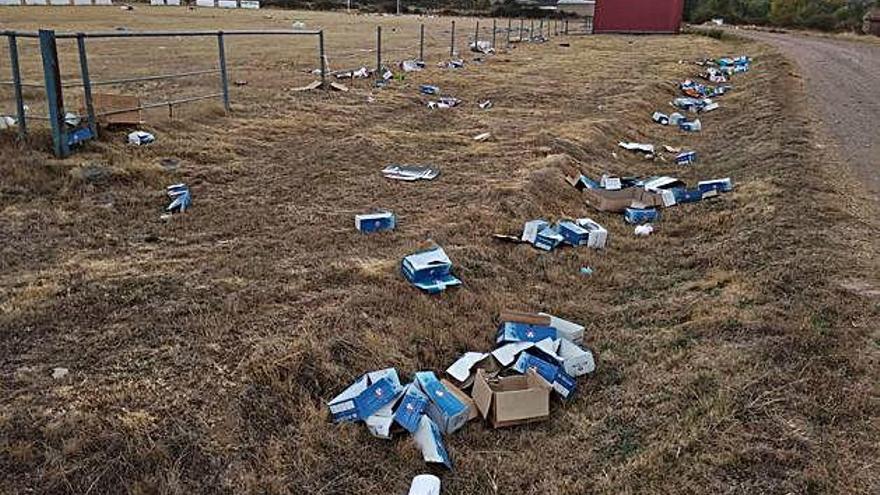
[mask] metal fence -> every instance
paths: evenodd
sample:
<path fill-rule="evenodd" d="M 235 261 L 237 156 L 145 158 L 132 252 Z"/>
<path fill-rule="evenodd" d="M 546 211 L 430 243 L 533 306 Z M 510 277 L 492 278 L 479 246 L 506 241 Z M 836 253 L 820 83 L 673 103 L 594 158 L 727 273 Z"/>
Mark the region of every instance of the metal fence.
<path fill-rule="evenodd" d="M 464 19 L 458 17 L 459 25 L 453 19 L 446 25 L 434 21 L 430 32 L 422 22 L 417 31 L 389 26 L 376 25 L 375 47 L 351 51 L 336 47 L 325 47 L 325 30 L 282 30 L 98 32 L 63 33 L 50 30 L 31 32 L 2 31 L 0 35 L 7 37 L 11 79 L 0 84 L 12 87 L 19 138 L 27 138 L 30 120 L 47 121 L 51 129 L 54 154 L 60 157 L 69 156 L 72 146 L 99 136 L 98 120 L 112 115 L 163 107 L 168 107 L 170 116 L 175 106 L 199 101 L 215 99 L 221 101 L 226 112 L 230 112 L 230 83 L 226 41 L 230 37 L 258 36 L 316 37 L 315 51 L 306 56 L 316 63 L 314 70 L 307 71 L 320 76 L 321 87 L 327 87 L 327 79 L 363 66 L 372 67 L 364 56 L 374 53 L 376 74 L 402 60 L 412 59 L 424 61 L 428 58 L 458 57 L 463 50 L 468 50 L 480 40 L 495 49 L 508 49 L 519 43 L 542 42 L 553 36 L 568 34 L 571 27 L 568 19 L 477 19 L 471 27 Z M 139 38 L 215 38 L 217 46 L 217 67 L 164 74 L 152 74 L 133 77 L 94 79 L 90 76 L 89 40 Z M 216 76 L 216 91 L 137 104 L 130 108 L 118 108 L 100 111 L 93 103 L 92 89 L 104 86 Z M 19 43 L 28 39 L 38 41 L 42 68 L 42 83 L 23 81 Z M 74 129 L 65 124 L 64 88 L 81 88 L 84 104 L 85 127 Z M 70 75 L 63 78 L 58 55 L 58 40 L 75 40 L 79 81 Z M 24 88 L 44 89 L 48 117 L 26 112 Z"/>

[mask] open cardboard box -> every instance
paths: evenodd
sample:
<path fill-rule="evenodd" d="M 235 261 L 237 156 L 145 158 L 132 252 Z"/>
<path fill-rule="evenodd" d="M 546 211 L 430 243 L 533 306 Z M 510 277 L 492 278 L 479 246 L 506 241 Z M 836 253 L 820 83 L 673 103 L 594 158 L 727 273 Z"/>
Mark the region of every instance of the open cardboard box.
<path fill-rule="evenodd" d="M 641 204 L 647 206 L 664 207 L 664 201 L 660 194 L 650 192 L 638 187 L 630 187 L 619 190 L 591 189 L 583 189 L 583 193 L 586 199 L 587 204 L 595 208 L 600 211 L 621 212 L 634 204 Z"/>
<path fill-rule="evenodd" d="M 474 382 L 472 397 L 481 415 L 488 420 L 494 428 L 504 427 L 545 420 L 549 415 L 549 408 L 550 386 L 533 370 L 529 369 L 524 375 L 496 378 L 490 378 L 481 370 L 477 370 Z"/>

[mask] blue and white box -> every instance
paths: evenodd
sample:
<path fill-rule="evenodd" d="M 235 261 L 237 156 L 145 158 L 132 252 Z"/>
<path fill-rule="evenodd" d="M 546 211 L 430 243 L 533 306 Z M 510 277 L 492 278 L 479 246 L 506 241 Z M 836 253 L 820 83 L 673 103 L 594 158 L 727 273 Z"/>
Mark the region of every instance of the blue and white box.
<path fill-rule="evenodd" d="M 565 372 L 574 377 L 581 376 L 595 371 L 595 361 L 592 352 L 582 348 L 576 344 L 564 338 L 560 339 L 557 354 L 562 361 L 562 366 Z"/>
<path fill-rule="evenodd" d="M 364 420 L 378 411 L 387 404 L 395 400 L 399 394 L 401 388 L 397 372 L 393 367 L 385 370 L 369 373 L 363 376 L 328 403 L 331 413 L 334 422 L 355 421 Z"/>
<path fill-rule="evenodd" d="M 428 399 L 428 403 L 425 412 L 445 435 L 460 429 L 468 421 L 469 413 L 468 406 L 463 403 L 439 381 L 434 373 L 430 371 L 415 372 L 414 382 Z"/>
<path fill-rule="evenodd" d="M 702 200 L 704 196 L 702 191 L 696 188 L 690 189 L 681 188 L 673 190 L 677 203 L 690 203 L 697 202 Z"/>
<path fill-rule="evenodd" d="M 192 198 L 190 190 L 186 184 L 181 183 L 168 186 L 166 189 L 167 196 L 173 201 L 166 207 L 166 211 L 184 213 L 192 204 Z"/>
<path fill-rule="evenodd" d="M 547 251 L 551 251 L 562 243 L 564 239 L 563 236 L 552 227 L 545 227 L 538 232 L 533 245 L 538 248 Z"/>
<path fill-rule="evenodd" d="M 558 365 L 542 359 L 533 355 L 527 351 L 520 354 L 512 369 L 524 375 L 528 369 L 532 369 L 549 383 L 553 383 L 559 370 Z"/>
<path fill-rule="evenodd" d="M 557 331 L 554 327 L 549 326 L 509 321 L 501 323 L 497 332 L 496 343 L 500 344 L 516 342 L 538 342 L 548 338 L 554 339 L 557 338 Z"/>
<path fill-rule="evenodd" d="M 594 249 L 603 249 L 607 243 L 608 232 L 605 228 L 590 218 L 581 218 L 574 221 L 578 226 L 588 232 L 587 246 Z"/>
<path fill-rule="evenodd" d="M 566 220 L 558 222 L 557 229 L 558 233 L 562 236 L 565 242 L 575 247 L 585 245 L 587 245 L 589 241 L 589 231 L 576 224 L 575 222 Z"/>
<path fill-rule="evenodd" d="M 369 233 L 393 230 L 396 225 L 396 217 L 391 211 L 381 210 L 371 213 L 355 215 L 355 225 L 357 230 L 365 233 Z"/>
<path fill-rule="evenodd" d="M 675 156 L 675 163 L 678 165 L 689 165 L 697 162 L 697 153 L 694 151 L 686 151 L 688 152 L 683 152 Z"/>
<path fill-rule="evenodd" d="M 444 464 L 447 468 L 452 469 L 452 461 L 445 447 L 440 429 L 437 426 L 427 415 L 422 415 L 419 420 L 418 428 L 413 435 L 413 439 L 420 448 L 422 452 L 423 458 L 426 462 Z"/>
<path fill-rule="evenodd" d="M 636 224 L 653 223 L 659 219 L 659 211 L 654 208 L 640 208 L 630 207 L 625 209 L 624 218 L 627 223 Z"/>
<path fill-rule="evenodd" d="M 409 282 L 420 289 L 430 293 L 439 293 L 448 287 L 461 285 L 461 281 L 451 274 L 451 261 L 441 247 L 435 247 L 406 256 L 401 263 L 401 272 Z"/>
<path fill-rule="evenodd" d="M 698 188 L 704 195 L 708 192 L 729 192 L 733 190 L 734 186 L 731 178 L 725 178 L 721 179 L 717 179 L 698 182 Z"/>
<path fill-rule="evenodd" d="M 415 433 L 419 425 L 419 421 L 429 401 L 427 396 L 421 392 L 419 388 L 414 383 L 410 383 L 405 387 L 402 400 L 400 402 L 393 416 L 394 421 L 411 433 Z"/>

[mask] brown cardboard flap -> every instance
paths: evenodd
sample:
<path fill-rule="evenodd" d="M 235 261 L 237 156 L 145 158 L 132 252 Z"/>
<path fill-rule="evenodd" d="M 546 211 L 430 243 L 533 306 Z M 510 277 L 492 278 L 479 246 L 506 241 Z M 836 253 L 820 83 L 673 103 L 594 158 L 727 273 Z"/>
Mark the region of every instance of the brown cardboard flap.
<path fill-rule="evenodd" d="M 478 417 L 479 413 L 476 407 L 474 400 L 457 387 L 450 381 L 445 379 L 441 379 L 441 383 L 469 409 L 467 422 Z"/>
<path fill-rule="evenodd" d="M 478 369 L 474 379 L 474 384 L 472 392 L 472 397 L 477 409 L 484 418 L 487 418 L 489 414 L 492 401 L 493 392 L 489 386 L 486 375 L 483 371 Z"/>
<path fill-rule="evenodd" d="M 502 322 L 513 322 L 545 326 L 549 326 L 551 322 L 550 316 L 541 315 L 530 313 L 507 310 L 502 310 L 499 316 L 499 320 Z"/>
<path fill-rule="evenodd" d="M 663 206 L 662 197 L 658 194 L 646 191 L 638 187 L 631 187 L 619 190 L 591 189 L 584 189 L 583 191 L 587 204 L 601 211 L 620 212 L 629 207 L 635 202 L 642 203 L 648 206 Z"/>
<path fill-rule="evenodd" d="M 545 417 L 549 415 L 549 390 L 545 387 L 535 387 L 528 389 L 496 393 L 495 398 L 495 420 L 499 423 Z"/>

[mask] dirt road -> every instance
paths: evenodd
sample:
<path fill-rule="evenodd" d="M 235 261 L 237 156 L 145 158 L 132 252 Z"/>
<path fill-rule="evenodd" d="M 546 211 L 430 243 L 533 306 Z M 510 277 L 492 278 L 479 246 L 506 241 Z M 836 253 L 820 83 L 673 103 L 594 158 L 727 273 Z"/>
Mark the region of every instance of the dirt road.
<path fill-rule="evenodd" d="M 877 96 L 880 91 L 880 45 L 799 35 L 751 31 L 738 33 L 771 44 L 798 63 L 805 78 L 813 110 L 838 144 L 841 161 L 850 165 L 871 191 L 874 198 L 880 201 L 880 133 L 877 128 L 880 121 L 880 100 Z"/>

